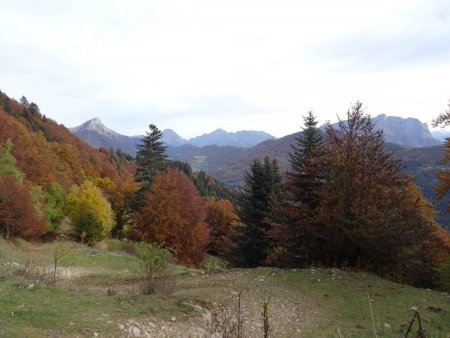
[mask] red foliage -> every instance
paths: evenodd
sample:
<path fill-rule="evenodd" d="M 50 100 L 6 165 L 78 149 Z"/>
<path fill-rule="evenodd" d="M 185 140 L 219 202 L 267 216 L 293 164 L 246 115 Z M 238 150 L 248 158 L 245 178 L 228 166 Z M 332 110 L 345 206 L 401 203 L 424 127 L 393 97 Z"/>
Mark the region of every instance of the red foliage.
<path fill-rule="evenodd" d="M 4 176 L 0 176 L 0 230 L 5 237 L 14 236 L 18 236 L 28 238 L 35 238 L 42 234 L 45 228 L 45 224 L 43 220 L 38 218 L 28 192 L 25 187 L 20 185 L 13 176 L 6 175 Z"/>
<path fill-rule="evenodd" d="M 198 265 L 204 257 L 208 236 L 208 231 L 205 222 L 205 211 L 202 201 L 199 197 L 195 188 L 190 180 L 185 174 L 170 168 L 167 173 L 158 175 L 154 179 L 150 192 L 145 196 L 142 209 L 133 216 L 137 225 L 134 231 L 134 237 L 139 240 L 159 243 L 174 250 L 175 254 L 182 263 L 190 265 Z"/>

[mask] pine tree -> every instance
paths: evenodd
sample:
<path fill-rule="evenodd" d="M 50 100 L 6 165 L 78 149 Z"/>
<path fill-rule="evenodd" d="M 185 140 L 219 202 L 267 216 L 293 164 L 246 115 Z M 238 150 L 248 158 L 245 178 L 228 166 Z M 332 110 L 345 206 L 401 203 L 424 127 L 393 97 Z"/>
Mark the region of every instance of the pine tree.
<path fill-rule="evenodd" d="M 276 160 L 270 160 L 267 156 L 262 163 L 260 160 L 254 160 L 250 167 L 250 172 L 246 174 L 244 183 L 239 198 L 239 207 L 238 212 L 241 220 L 245 226 L 241 227 L 239 232 L 234 239 L 237 245 L 237 255 L 240 260 L 238 263 L 244 266 L 254 267 L 263 264 L 271 243 L 268 233 L 272 216 L 272 203 L 279 198 L 281 191 L 281 177 L 278 165 Z"/>
<path fill-rule="evenodd" d="M 166 170 L 167 166 L 167 157 L 165 153 L 166 147 L 162 140 L 163 134 L 155 125 L 151 124 L 149 126 L 150 132 L 146 132 L 146 134 L 142 140 L 137 146 L 136 164 L 137 166 L 135 180 L 136 182 L 140 183 L 140 188 L 136 194 L 133 205 L 134 210 L 137 210 L 141 207 L 144 196 L 150 189 L 153 179 L 155 175 Z"/>

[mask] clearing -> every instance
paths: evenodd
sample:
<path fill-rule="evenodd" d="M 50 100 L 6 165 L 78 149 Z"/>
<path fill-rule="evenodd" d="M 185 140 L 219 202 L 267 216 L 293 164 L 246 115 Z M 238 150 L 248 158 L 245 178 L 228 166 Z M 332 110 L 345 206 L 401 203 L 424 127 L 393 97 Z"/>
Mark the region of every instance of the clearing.
<path fill-rule="evenodd" d="M 427 337 L 450 337 L 450 297 L 444 293 L 393 283 L 366 273 L 355 273 L 332 269 L 283 270 L 266 268 L 250 269 L 191 269 L 175 265 L 159 290 L 152 295 L 141 295 L 138 274 L 140 260 L 122 251 L 108 250 L 106 246 L 95 248 L 66 242 L 66 254 L 57 270 L 56 286 L 52 285 L 52 256 L 55 248 L 50 244 L 34 244 L 23 241 L 7 242 L 0 239 L 0 337 L 224 337 L 224 332 L 236 329 L 239 321 L 245 337 L 263 337 L 262 303 L 269 298 L 271 337 L 374 337 L 374 327 L 379 337 L 398 337 L 408 324 L 412 314 L 411 306 L 419 309 Z"/>

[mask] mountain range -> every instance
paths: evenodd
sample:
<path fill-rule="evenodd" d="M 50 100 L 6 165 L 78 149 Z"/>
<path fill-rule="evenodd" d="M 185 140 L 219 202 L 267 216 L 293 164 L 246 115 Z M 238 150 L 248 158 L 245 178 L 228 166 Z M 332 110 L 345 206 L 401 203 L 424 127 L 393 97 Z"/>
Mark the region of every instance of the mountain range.
<path fill-rule="evenodd" d="M 256 158 L 262 159 L 265 155 L 277 160 L 282 172 L 289 170 L 288 154 L 299 133 L 288 135 L 278 139 L 270 138 L 249 147 L 243 140 L 249 135 L 262 135 L 257 132 L 246 132 L 230 133 L 220 130 L 189 140 L 185 140 L 172 130 L 166 128 L 163 132 L 163 139 L 167 145 L 167 153 L 169 158 L 189 163 L 196 172 L 202 170 L 219 181 L 231 187 L 236 187 L 240 185 L 251 161 Z M 438 220 L 441 224 L 450 226 L 450 215 L 444 212 L 449 199 L 438 202 L 435 197 L 433 186 L 437 184 L 435 174 L 437 170 L 444 168 L 441 161 L 444 151 L 444 147 L 441 141 L 433 138 L 427 126 L 416 119 L 405 119 L 380 115 L 373 119 L 377 127 L 383 129 L 385 136 L 387 150 L 393 151 L 396 157 L 401 160 L 405 171 L 413 174 L 416 182 L 428 199 L 434 203 L 439 211 Z M 141 137 L 130 137 L 118 134 L 101 124 L 100 120 L 94 119 L 70 130 L 75 134 L 94 147 L 106 147 L 119 148 L 130 154 L 135 154 L 135 145 Z M 236 142 L 236 138 L 247 147 L 227 145 L 227 142 Z M 195 143 L 203 146 L 192 145 L 191 140 Z M 207 144 L 211 142 L 215 142 L 220 144 Z M 253 139 L 253 143 L 258 142 Z"/>
<path fill-rule="evenodd" d="M 228 132 L 222 129 L 218 129 L 210 133 L 207 133 L 187 140 L 178 135 L 173 129 L 166 129 L 162 131 L 163 136 L 163 140 L 168 146 L 175 147 L 186 145 L 191 145 L 197 147 L 201 147 L 209 145 L 231 146 L 243 148 L 254 146 L 263 141 L 275 138 L 271 135 L 262 131 L 248 131 Z M 79 126 L 73 128 L 69 128 L 70 131 L 93 147 L 99 148 L 101 147 L 119 149 L 133 156 L 136 154 L 136 145 L 143 136 L 128 136 L 122 135 L 104 126 L 98 117 L 85 122 Z"/>
<path fill-rule="evenodd" d="M 436 137 L 433 136 L 427 125 L 414 118 L 405 118 L 390 116 L 384 114 L 376 116 L 372 119 L 377 129 L 382 129 L 384 133 L 385 141 L 410 147 L 427 147 L 442 144 L 449 133 L 443 130 L 434 131 Z M 274 140 L 273 136 L 263 131 L 248 131 L 228 132 L 222 129 L 218 129 L 212 132 L 186 140 L 180 136 L 172 129 L 165 129 L 163 132 L 163 140 L 167 146 L 172 147 L 191 146 L 186 149 L 191 149 L 192 146 L 197 148 L 214 145 L 221 146 L 228 146 L 240 148 L 247 148 L 255 146 L 268 140 Z M 77 127 L 69 128 L 73 133 L 92 146 L 97 148 L 101 147 L 119 149 L 133 156 L 136 154 L 136 145 L 143 136 L 128 136 L 122 135 L 110 129 L 101 123 L 100 119 L 94 118 Z"/>

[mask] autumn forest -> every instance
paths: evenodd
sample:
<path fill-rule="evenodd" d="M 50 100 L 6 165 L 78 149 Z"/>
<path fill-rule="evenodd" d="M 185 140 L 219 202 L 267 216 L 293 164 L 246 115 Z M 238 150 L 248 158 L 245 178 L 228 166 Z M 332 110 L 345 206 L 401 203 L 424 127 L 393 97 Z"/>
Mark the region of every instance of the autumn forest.
<path fill-rule="evenodd" d="M 139 145 L 135 158 L 119 150 L 92 148 L 75 136 L 66 128 L 44 115 L 36 104 L 22 97 L 18 102 L 0 91 L 0 233 L 7 239 L 22 238 L 35 241 L 51 242 L 62 236 L 76 242 L 91 244 L 110 238 L 149 243 L 169 250 L 178 263 L 193 267 L 201 265 L 207 256 L 215 256 L 232 266 L 251 268 L 261 266 L 284 268 L 302 268 L 318 266 L 367 271 L 391 280 L 416 286 L 450 289 L 450 233 L 435 221 L 435 210 L 413 182 L 413 177 L 402 173 L 399 161 L 386 151 L 382 132 L 376 129 L 358 101 L 341 115 L 342 120 L 337 127 L 329 124 L 324 132 L 317 127 L 316 117 L 311 111 L 303 117 L 301 131 L 289 155 L 290 171 L 281 173 L 276 160 L 268 157 L 251 161 L 243 184 L 237 189 L 232 190 L 203 172 L 193 172 L 189 164 L 168 159 L 160 130 L 152 123 Z M 441 198 L 450 189 L 449 170 L 438 172 L 439 185 L 434 187 Z M 448 111 L 436 117 L 435 125 L 449 125 L 450 106 Z M 450 161 L 450 142 L 447 138 L 444 161 Z"/>

